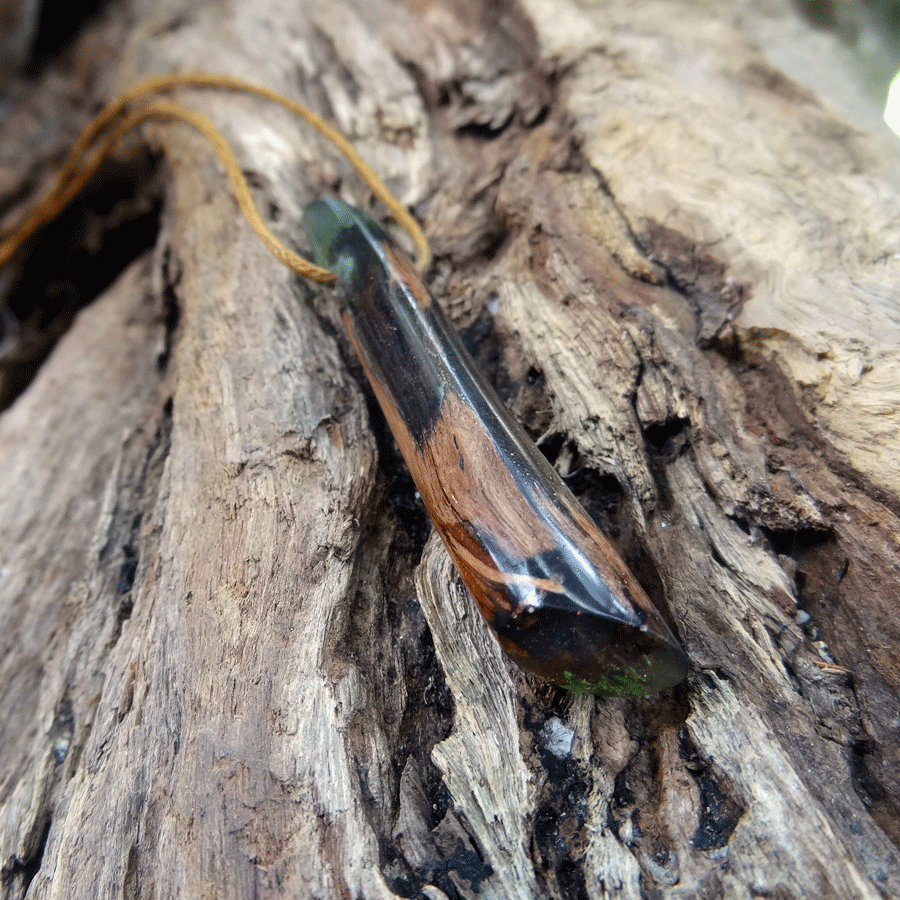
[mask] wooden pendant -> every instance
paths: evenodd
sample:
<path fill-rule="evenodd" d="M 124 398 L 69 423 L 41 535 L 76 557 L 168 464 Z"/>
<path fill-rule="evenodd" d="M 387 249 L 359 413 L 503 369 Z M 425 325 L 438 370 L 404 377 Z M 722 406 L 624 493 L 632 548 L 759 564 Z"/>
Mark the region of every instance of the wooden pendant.
<path fill-rule="evenodd" d="M 573 690 L 608 695 L 644 695 L 670 688 L 685 679 L 688 665 L 686 656 L 630 571 L 553 469 L 479 373 L 467 351 L 416 274 L 412 264 L 368 215 L 338 200 L 321 199 L 308 206 L 305 217 L 317 263 L 335 272 L 343 293 L 343 321 L 432 521 L 481 611 L 505 651 L 526 671 Z"/>

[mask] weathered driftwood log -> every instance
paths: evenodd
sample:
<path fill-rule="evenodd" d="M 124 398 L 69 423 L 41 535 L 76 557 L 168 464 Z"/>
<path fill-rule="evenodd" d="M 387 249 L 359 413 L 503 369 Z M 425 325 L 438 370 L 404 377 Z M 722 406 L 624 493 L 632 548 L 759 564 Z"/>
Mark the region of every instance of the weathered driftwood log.
<path fill-rule="evenodd" d="M 146 75 L 203 68 L 241 76 L 290 94 L 330 117 L 424 222 L 437 255 L 430 283 L 510 404 L 609 533 L 683 641 L 695 669 L 681 690 L 649 700 L 598 700 L 539 685 L 505 661 L 434 539 L 349 351 L 329 291 L 298 283 L 249 232 L 204 141 L 182 125 L 154 125 L 105 169 L 62 227 L 38 236 L 1 276 L 22 329 L 7 329 L 5 387 L 20 396 L 0 417 L 0 878 L 4 897 L 667 897 L 871 898 L 900 895 L 900 624 L 900 424 L 898 156 L 774 66 L 753 43 L 750 7 L 740 3 L 526 0 L 516 3 L 123 3 L 112 2 L 62 59 L 35 82 L 11 86 L 16 99 L 0 125 L 0 193 L 7 224 L 36 198 L 79 128 L 102 101 Z M 184 92 L 227 133 L 274 229 L 298 246 L 302 204 L 326 190 L 366 206 L 368 197 L 336 155 L 280 110 L 230 93 Z M 29 342 L 45 336 L 52 297 L 94 293 L 24 391 Z M 91 261 L 72 275 L 63 263 L 81 252 Z M 123 231 L 134 214 L 152 231 Z"/>

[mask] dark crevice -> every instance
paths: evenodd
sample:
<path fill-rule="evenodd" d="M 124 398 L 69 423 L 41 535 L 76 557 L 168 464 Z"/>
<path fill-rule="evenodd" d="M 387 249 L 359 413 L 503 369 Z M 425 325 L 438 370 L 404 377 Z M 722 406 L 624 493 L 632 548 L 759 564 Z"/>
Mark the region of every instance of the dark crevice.
<path fill-rule="evenodd" d="M 138 551 L 138 542 L 142 517 L 139 513 L 134 518 L 129 539 L 122 547 L 123 560 L 120 569 L 118 583 L 116 589 L 117 594 L 127 594 L 132 590 L 137 572 L 139 558 Z M 120 621 L 124 621 L 127 616 L 120 613 Z"/>
<path fill-rule="evenodd" d="M 163 347 L 157 360 L 157 368 L 159 372 L 164 372 L 167 368 L 171 357 L 181 313 L 176 291 L 180 278 L 180 274 L 173 271 L 171 249 L 167 247 L 163 257 L 162 266 L 164 317 L 165 330 L 164 335 Z"/>
<path fill-rule="evenodd" d="M 354 724 L 348 740 L 365 808 L 374 834 L 378 835 L 380 869 L 392 890 L 401 897 L 421 897 L 424 885 L 435 884 L 449 896 L 462 898 L 454 886 L 454 878 L 467 880 L 477 888 L 493 871 L 480 860 L 468 834 L 461 840 L 456 818 L 448 830 L 442 826 L 454 806 L 441 774 L 430 758 L 435 745 L 451 734 L 454 712 L 453 697 L 444 680 L 428 625 L 415 592 L 412 576 L 431 528 L 414 486 L 378 408 L 365 387 L 382 461 L 378 489 L 371 504 L 362 512 L 360 547 L 370 548 L 355 564 L 356 598 L 349 606 L 351 611 L 337 623 L 332 664 L 340 667 L 345 657 L 364 670 L 383 673 L 373 683 L 370 704 L 386 732 L 386 739 L 396 750 L 392 762 L 393 802 L 385 804 L 373 796 L 366 738 L 354 737 Z M 404 854 L 404 836 L 392 833 L 404 802 L 412 803 L 424 819 L 426 855 L 408 860 Z M 403 707 L 396 705 L 398 680 L 405 684 Z M 416 788 L 404 786 L 404 774 L 409 766 Z M 435 832 L 448 831 L 453 836 L 441 840 Z M 386 597 L 382 583 L 394 587 Z M 373 568 L 382 568 L 373 578 Z"/>
<path fill-rule="evenodd" d="M 544 892 L 550 896 L 585 900 L 588 896 L 584 870 L 584 861 L 590 840 L 588 830 L 588 800 L 592 787 L 591 769 L 578 763 L 564 742 L 560 741 L 560 728 L 564 728 L 571 697 L 566 691 L 557 689 L 542 702 L 525 702 L 521 725 L 531 733 L 531 752 L 546 774 L 535 802 L 535 813 L 531 828 L 537 876 Z"/>
<path fill-rule="evenodd" d="M 105 5 L 105 0 L 84 0 L 74 3 L 69 0 L 44 0 L 40 5 L 39 17 L 29 59 L 22 71 L 27 77 L 36 77 L 65 49 L 90 20 L 96 17 Z"/>
<path fill-rule="evenodd" d="M 434 746 L 450 735 L 454 716 L 454 701 L 438 662 L 431 634 L 420 606 L 413 595 L 409 597 L 394 597 L 389 601 L 384 622 L 395 636 L 405 635 L 406 640 L 392 641 L 401 649 L 397 668 L 383 666 L 388 684 L 402 678 L 406 683 L 406 698 L 396 735 L 391 741 L 399 749 L 394 758 L 396 784 L 400 788 L 404 767 L 411 765 L 421 782 L 426 833 L 434 837 L 424 839 L 433 845 L 426 861 L 409 861 L 404 855 L 402 842 L 390 836 L 390 824 L 373 822 L 376 832 L 383 835 L 380 841 L 380 864 L 394 891 L 403 897 L 419 897 L 425 884 L 436 884 L 450 897 L 459 897 L 450 873 L 470 881 L 476 889 L 493 871 L 473 857 L 471 849 L 458 842 L 451 847 L 435 836 L 453 808 L 453 802 L 442 775 L 430 758 Z M 407 549 L 395 557 L 398 561 L 394 569 L 415 564 L 422 552 L 419 548 L 411 558 Z M 396 539 L 405 545 L 409 538 L 399 531 Z M 377 817 L 379 807 L 372 798 L 373 815 Z M 389 577 L 391 583 L 401 579 Z"/>
<path fill-rule="evenodd" d="M 387 480 L 384 494 L 394 519 L 398 522 L 401 531 L 397 539 L 397 549 L 415 563 L 420 558 L 431 531 L 431 523 L 413 480 L 399 451 L 385 419 L 367 382 L 365 388 L 370 418 L 376 439 L 380 467 Z"/>
<path fill-rule="evenodd" d="M 66 760 L 75 730 L 75 714 L 73 705 L 69 695 L 65 694 L 58 702 L 53 722 L 48 735 L 52 744 L 55 761 L 59 766 Z"/>
<path fill-rule="evenodd" d="M 651 424 L 644 428 L 643 433 L 646 447 L 650 453 L 660 456 L 673 456 L 680 450 L 684 443 L 683 438 L 690 425 L 690 420 L 684 417 L 672 416 L 664 421 Z"/>
<path fill-rule="evenodd" d="M 756 530 L 765 537 L 778 555 L 794 558 L 807 551 L 822 547 L 834 541 L 834 535 L 832 529 L 826 527 L 818 528 L 776 529 L 768 529 L 761 526 Z"/>
<path fill-rule="evenodd" d="M 597 520 L 607 520 L 619 510 L 624 494 L 624 490 L 621 483 L 615 475 L 581 464 L 579 458 L 575 457 L 576 467 L 568 474 L 564 476 L 565 483 L 593 518 Z"/>
<path fill-rule="evenodd" d="M 33 881 L 40 869 L 48 840 L 52 821 L 48 814 L 47 820 L 43 828 L 40 839 L 32 852 L 22 859 L 14 859 L 11 866 L 4 869 L 0 878 L 0 884 L 9 885 L 14 882 L 18 882 L 16 894 L 22 897 L 26 896 Z"/>
<path fill-rule="evenodd" d="M 635 804 L 635 793 L 628 784 L 628 769 L 624 768 L 617 773 L 614 780 L 614 786 L 609 809 L 609 825 L 619 838 L 619 830 L 620 820 L 618 816 L 612 815 L 614 811 L 626 810 Z"/>
<path fill-rule="evenodd" d="M 885 790 L 877 774 L 872 772 L 872 755 L 876 748 L 872 740 L 857 740 L 853 744 L 849 754 L 849 764 L 853 789 L 866 809 L 876 816 L 877 822 L 887 810 L 894 823 L 897 821 L 897 805 Z M 890 834 L 895 828 L 888 828 L 886 833 Z"/>
<path fill-rule="evenodd" d="M 121 633 L 122 626 L 132 615 L 135 600 L 132 591 L 138 570 L 139 560 L 140 525 L 143 517 L 139 514 L 134 518 L 129 539 L 121 548 L 121 554 L 122 558 L 116 590 L 119 600 L 115 634 L 117 638 Z"/>
<path fill-rule="evenodd" d="M 662 614 L 674 632 L 678 631 L 668 613 L 668 603 L 653 556 L 647 552 L 631 518 L 624 510 L 625 488 L 615 475 L 587 465 L 583 456 L 578 452 L 576 444 L 564 434 L 554 433 L 540 442 L 539 449 L 562 476 L 564 482 L 590 517 L 614 546 L 630 570 L 634 573 L 653 604 Z M 663 468 L 660 464 L 657 474 L 661 510 L 665 508 L 667 491 Z"/>
<path fill-rule="evenodd" d="M 460 125 L 455 129 L 458 137 L 466 137 L 480 141 L 487 142 L 497 139 L 512 123 L 514 113 L 510 113 L 509 117 L 500 123 L 494 125 L 487 123 L 471 122 Z"/>
<path fill-rule="evenodd" d="M 732 568 L 727 561 L 721 555 L 714 544 L 708 542 L 708 547 L 711 559 L 718 565 L 724 569 L 729 570 Z"/>
<path fill-rule="evenodd" d="M 39 188 L 38 180 L 32 170 L 20 176 L 15 184 L 5 185 L 3 192 L 0 196 L 0 217 L 5 219 L 10 212 L 18 207 L 27 206 L 30 200 Z"/>
<path fill-rule="evenodd" d="M 900 848 L 900 804 L 896 791 L 891 789 L 889 772 L 896 767 L 896 756 L 889 745 L 866 734 L 869 724 L 859 720 L 859 731 L 865 735 L 856 738 L 849 747 L 848 762 L 853 790 L 879 828 L 886 834 L 896 847 Z M 853 679 L 849 682 L 858 709 L 862 710 L 864 706 Z"/>
<path fill-rule="evenodd" d="M 450 900 L 463 900 L 452 878 L 451 873 L 466 881 L 473 892 L 480 893 L 481 884 L 494 873 L 493 867 L 486 863 L 477 845 L 467 846 L 460 840 L 454 852 L 434 866 L 429 873 L 427 883 L 435 884 Z"/>
<path fill-rule="evenodd" d="M 784 568 L 793 580 L 798 610 L 803 610 L 810 604 L 805 594 L 808 577 L 805 567 L 815 571 L 821 570 L 823 561 L 832 557 L 838 551 L 834 530 L 828 526 L 781 529 L 772 529 L 750 522 L 741 515 L 732 515 L 732 521 L 755 542 L 763 538 L 768 544 L 773 554 L 782 559 Z M 849 566 L 849 560 L 845 560 L 837 578 L 837 585 L 843 580 Z"/>
<path fill-rule="evenodd" d="M 628 735 L 635 744 L 635 752 L 616 773 L 608 815 L 607 825 L 621 843 L 632 852 L 641 865 L 641 881 L 647 896 L 661 896 L 667 887 L 676 884 L 685 869 L 713 868 L 717 865 L 704 854 L 683 854 L 680 841 L 671 834 L 667 808 L 672 801 L 672 790 L 682 794 L 690 783 L 687 778 L 695 777 L 691 765 L 685 765 L 683 748 L 680 758 L 671 753 L 669 739 L 662 736 L 677 732 L 685 740 L 685 722 L 690 711 L 687 688 L 683 685 L 666 697 L 647 698 L 634 704 L 625 720 Z M 702 821 L 702 812 L 697 812 L 697 822 Z M 689 821 L 682 824 L 691 828 L 695 824 Z"/>
<path fill-rule="evenodd" d="M 587 796 L 590 785 L 580 774 L 571 759 L 558 760 L 554 757 L 557 778 L 550 778 L 548 795 L 535 814 L 532 831 L 543 876 L 557 887 L 559 896 L 576 900 L 587 900 L 588 896 L 583 866 L 585 849 L 587 842 L 584 831 L 587 818 Z M 562 763 L 569 763 L 569 770 L 562 778 L 559 770 Z"/>
<path fill-rule="evenodd" d="M 542 64 L 538 39 L 531 22 L 517 3 L 500 0 L 491 3 L 451 2 L 448 9 L 481 37 L 477 42 L 457 45 L 457 53 L 451 74 L 433 80 L 410 58 L 411 54 L 399 53 L 399 61 L 410 73 L 427 108 L 443 120 L 449 135 L 477 146 L 510 134 L 518 134 L 546 120 L 555 99 L 553 85 Z"/>
<path fill-rule="evenodd" d="M 156 175 L 156 160 L 144 152 L 125 162 L 106 162 L 73 203 L 28 240 L 11 266 L 4 296 L 0 298 L 4 321 L 3 334 L 0 338 L 0 412 L 7 407 L 26 389 L 53 348 L 71 324 L 76 314 L 107 288 L 130 263 L 157 242 L 161 201 Z"/>
<path fill-rule="evenodd" d="M 593 166 L 586 155 L 583 146 L 583 136 L 573 135 L 570 139 L 569 154 L 563 165 L 556 167 L 561 172 L 574 172 L 578 173 L 588 171 L 593 174 L 597 184 L 598 193 L 602 195 L 617 214 L 633 247 L 644 259 L 661 268 L 667 280 L 671 280 L 671 275 L 665 266 L 661 264 L 652 248 L 648 248 L 646 239 L 637 234 L 630 219 L 616 197 L 602 171 Z M 612 253 L 613 259 L 632 277 L 636 277 L 623 264 L 616 253 Z"/>
<path fill-rule="evenodd" d="M 533 365 L 529 367 L 526 375 L 529 385 L 539 390 L 544 388 L 546 381 L 545 375 L 541 369 Z"/>
<path fill-rule="evenodd" d="M 567 435 L 560 432 L 546 436 L 538 445 L 541 452 L 551 465 L 555 465 L 563 449 L 567 443 Z"/>
<path fill-rule="evenodd" d="M 622 483 L 611 473 L 602 471 L 587 464 L 576 445 L 566 434 L 557 432 L 546 437 L 539 443 L 539 449 L 546 459 L 559 472 L 565 483 L 593 519 L 607 531 L 616 531 L 612 518 L 619 509 L 624 493 Z"/>
<path fill-rule="evenodd" d="M 711 773 L 708 763 L 700 757 L 699 751 L 689 736 L 686 729 L 682 729 L 679 736 L 679 753 L 689 774 L 694 778 L 700 794 L 699 817 L 697 827 L 691 839 L 691 845 L 695 850 L 710 851 L 726 846 L 744 811 L 743 807 L 733 799 L 725 788 Z"/>
<path fill-rule="evenodd" d="M 138 848 L 136 843 L 132 843 L 129 850 L 125 872 L 123 878 L 122 896 L 128 900 L 135 900 L 143 896 L 141 889 L 141 883 L 139 875 L 138 852 Z"/>
<path fill-rule="evenodd" d="M 124 625 L 133 613 L 136 596 L 135 584 L 138 576 L 142 552 L 146 550 L 143 532 L 144 518 L 142 513 L 132 514 L 118 505 L 113 512 L 107 540 L 99 553 L 99 566 L 108 573 L 109 583 L 117 604 L 115 627 L 110 639 L 110 647 L 118 641 Z M 133 498 L 128 508 L 151 509 L 158 488 L 164 462 L 170 451 L 173 401 L 169 397 L 162 408 L 155 434 L 146 449 L 138 466 L 123 474 L 120 495 Z"/>
<path fill-rule="evenodd" d="M 434 847 L 434 856 L 417 868 L 411 866 L 396 847 L 390 845 L 381 849 L 381 868 L 392 891 L 404 898 L 418 898 L 423 896 L 422 889 L 429 884 L 438 887 L 449 900 L 464 900 L 464 895 L 459 892 L 456 882 L 462 880 L 468 882 L 470 889 L 476 894 L 480 893 L 482 883 L 494 874 L 494 869 L 486 862 L 478 842 L 469 835 L 467 842 L 458 836 L 450 847 Z"/>
<path fill-rule="evenodd" d="M 457 330 L 460 339 L 476 364 L 477 369 L 494 388 L 505 403 L 515 394 L 516 387 L 502 363 L 501 353 L 495 330 L 495 322 L 493 317 L 483 312 L 468 327 Z"/>
<path fill-rule="evenodd" d="M 700 793 L 700 821 L 691 840 L 691 846 L 698 850 L 710 850 L 725 846 L 736 825 L 736 819 L 728 810 L 730 799 L 721 789 L 717 782 L 706 773 L 697 775 L 697 782 Z"/>
<path fill-rule="evenodd" d="M 487 862 L 481 847 L 464 816 L 454 812 L 452 800 L 438 771 L 434 769 L 433 776 L 429 776 L 426 783 L 426 795 L 431 804 L 431 813 L 421 840 L 430 848 L 426 858 L 415 865 L 406 859 L 399 844 L 385 840 L 381 842 L 380 855 L 381 870 L 393 891 L 402 897 L 417 898 L 422 896 L 422 889 L 427 885 L 436 885 L 449 899 L 463 900 L 464 895 L 458 891 L 457 882 L 464 879 L 475 894 L 479 893 L 483 882 L 494 874 L 494 869 Z M 453 822 L 445 822 L 448 815 L 453 815 Z"/>
<path fill-rule="evenodd" d="M 526 123 L 528 127 L 534 129 L 540 127 L 548 120 L 552 103 L 548 103 L 547 105 L 543 106 L 533 119 L 530 120 Z"/>
<path fill-rule="evenodd" d="M 643 233 L 639 236 L 633 236 L 636 244 L 644 254 L 663 270 L 668 287 L 690 305 L 696 321 L 696 342 L 701 348 L 715 351 L 730 359 L 737 350 L 730 326 L 752 294 L 750 287 L 736 282 L 729 274 L 729 263 L 715 255 L 716 244 L 699 242 L 659 222 L 650 220 L 646 222 Z"/>

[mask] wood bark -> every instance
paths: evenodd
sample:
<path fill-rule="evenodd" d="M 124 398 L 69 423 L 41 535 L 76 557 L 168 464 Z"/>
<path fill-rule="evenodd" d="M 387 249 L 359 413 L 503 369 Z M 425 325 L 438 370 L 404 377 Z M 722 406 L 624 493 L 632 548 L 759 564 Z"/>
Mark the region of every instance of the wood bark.
<path fill-rule="evenodd" d="M 526 0 L 514 2 L 208 2 L 113 0 L 39 79 L 15 82 L 0 130 L 0 207 L 7 225 L 36 199 L 79 129 L 101 103 L 148 74 L 201 69 L 241 76 L 289 94 L 331 119 L 424 223 L 437 257 L 428 281 L 503 395 L 617 545 L 688 650 L 694 670 L 683 688 L 657 698 L 604 700 L 567 693 L 524 676 L 500 654 L 430 528 L 340 329 L 332 293 L 298 281 L 269 255 L 242 220 L 210 148 L 185 125 L 155 124 L 121 149 L 62 223 L 39 234 L 1 276 L 7 311 L 3 387 L 16 400 L 0 416 L 0 882 L 4 898 L 108 897 L 867 898 L 900 896 L 900 453 L 900 184 L 897 147 L 852 125 L 838 109 L 776 67 L 756 42 L 765 29 L 803 29 L 782 3 Z M 327 190 L 378 213 L 344 161 L 283 111 L 228 92 L 182 92 L 226 133 L 274 230 L 302 248 L 302 205 Z M 27 346 L 64 332 L 40 367 Z M 52 300 L 82 295 L 92 301 L 77 313 Z"/>

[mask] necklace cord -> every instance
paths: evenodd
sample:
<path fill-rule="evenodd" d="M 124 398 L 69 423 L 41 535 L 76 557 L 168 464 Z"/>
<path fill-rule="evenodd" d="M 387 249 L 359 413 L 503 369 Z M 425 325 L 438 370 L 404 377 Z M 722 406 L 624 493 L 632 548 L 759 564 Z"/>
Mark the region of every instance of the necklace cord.
<path fill-rule="evenodd" d="M 182 87 L 227 89 L 258 96 L 279 104 L 309 124 L 332 144 L 350 163 L 375 196 L 383 202 L 399 225 L 407 232 L 416 250 L 418 270 L 423 271 L 430 264 L 431 254 L 427 239 L 416 221 L 342 134 L 305 106 L 271 89 L 228 76 L 194 72 L 186 72 L 150 78 L 139 83 L 106 105 L 85 128 L 70 150 L 52 186 L 33 211 L 0 240 L 0 266 L 6 263 L 36 230 L 59 214 L 94 174 L 120 138 L 147 119 L 176 119 L 191 125 L 206 137 L 228 175 L 238 206 L 252 228 L 273 255 L 299 275 L 321 284 L 332 285 L 337 280 L 333 272 L 315 265 L 292 250 L 276 237 L 263 220 L 253 200 L 249 186 L 227 141 L 215 125 L 203 115 L 179 103 L 161 99 L 147 100 L 149 96 Z M 144 104 L 131 108 L 140 99 Z"/>

